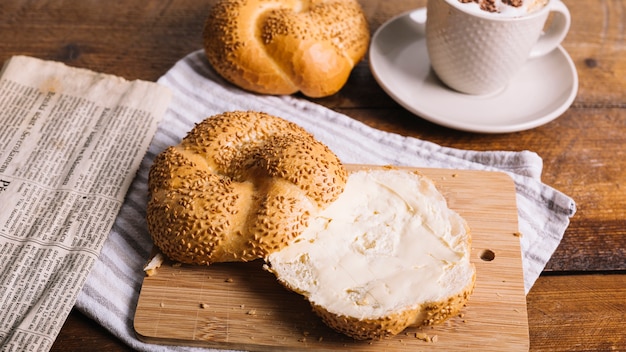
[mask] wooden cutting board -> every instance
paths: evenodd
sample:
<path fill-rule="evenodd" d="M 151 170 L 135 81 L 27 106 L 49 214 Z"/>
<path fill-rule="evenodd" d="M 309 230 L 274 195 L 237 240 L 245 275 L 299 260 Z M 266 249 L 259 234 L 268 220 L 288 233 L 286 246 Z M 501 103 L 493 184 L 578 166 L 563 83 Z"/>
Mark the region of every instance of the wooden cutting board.
<path fill-rule="evenodd" d="M 494 172 L 435 169 L 418 169 L 422 173 L 433 179 L 452 207 L 467 220 L 473 235 L 471 258 L 477 269 L 476 288 L 463 312 L 436 327 L 410 328 L 391 339 L 368 341 L 357 341 L 329 329 L 311 310 L 309 305 L 302 297 L 283 288 L 271 273 L 262 270 L 262 262 L 216 264 L 206 267 L 182 265 L 165 262 L 156 275 L 144 278 L 133 325 L 139 339 L 148 343 L 198 346 L 225 349 L 262 350 L 308 350 L 391 351 L 418 350 L 439 351 L 527 351 L 529 347 L 527 315 L 523 279 L 514 184 L 507 174 Z"/>

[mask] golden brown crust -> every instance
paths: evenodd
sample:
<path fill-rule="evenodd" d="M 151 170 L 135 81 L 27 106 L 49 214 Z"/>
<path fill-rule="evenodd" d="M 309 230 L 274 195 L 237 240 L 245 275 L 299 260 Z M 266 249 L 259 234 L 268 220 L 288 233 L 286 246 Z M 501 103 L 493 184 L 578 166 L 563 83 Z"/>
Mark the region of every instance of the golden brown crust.
<path fill-rule="evenodd" d="M 290 94 L 300 91 L 309 97 L 321 97 L 334 94 L 345 84 L 352 69 L 365 56 L 370 37 L 367 21 L 357 0 L 316 0 L 308 1 L 286 0 L 219 0 L 212 9 L 206 21 L 203 36 L 206 56 L 216 71 L 227 80 L 243 89 L 264 94 Z"/>
<path fill-rule="evenodd" d="M 376 339 L 381 339 L 397 335 L 408 327 L 418 327 L 434 325 L 438 324 L 458 314 L 461 309 L 465 306 L 474 289 L 475 283 L 475 275 L 471 277 L 471 282 L 459 293 L 438 302 L 425 302 L 419 306 L 392 313 L 383 317 L 376 319 L 358 319 L 354 317 L 349 317 L 332 313 L 319 305 L 311 304 L 314 312 L 321 317 L 328 326 L 357 340 Z"/>
<path fill-rule="evenodd" d="M 269 114 L 253 112 L 229 112 L 206 119 L 194 127 L 178 146 L 170 147 L 156 157 L 149 174 L 150 198 L 147 209 L 148 229 L 157 247 L 171 259 L 185 263 L 202 264 L 225 261 L 246 261 L 264 257 L 269 253 L 283 247 L 306 227 L 309 217 L 337 198 L 342 191 L 347 178 L 347 172 L 337 157 L 323 144 L 297 125 Z"/>

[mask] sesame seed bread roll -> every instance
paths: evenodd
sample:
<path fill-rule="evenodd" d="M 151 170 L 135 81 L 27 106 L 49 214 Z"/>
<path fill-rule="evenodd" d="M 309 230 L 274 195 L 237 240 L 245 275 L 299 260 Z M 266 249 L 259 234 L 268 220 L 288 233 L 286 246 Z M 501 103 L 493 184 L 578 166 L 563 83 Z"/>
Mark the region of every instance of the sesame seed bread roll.
<path fill-rule="evenodd" d="M 333 204 L 311 219 L 309 227 L 289 245 L 269 255 L 267 269 L 275 274 L 279 282 L 289 289 L 303 295 L 326 324 L 338 331 L 357 339 L 373 339 L 396 335 L 407 327 L 437 324 L 458 313 L 474 290 L 475 269 L 469 259 L 471 240 L 470 231 L 464 219 L 450 208 L 431 180 L 411 171 L 392 169 L 373 169 L 351 173 L 343 193 Z"/>
<path fill-rule="evenodd" d="M 219 0 L 212 9 L 206 21 L 203 33 L 205 53 L 211 65 L 225 79 L 242 88 L 256 93 L 280 95 L 300 92 L 310 97 L 322 97 L 332 95 L 341 89 L 346 82 L 352 69 L 365 56 L 370 38 L 368 23 L 357 0 Z"/>
<path fill-rule="evenodd" d="M 210 117 L 196 125 L 179 144 L 168 148 L 156 157 L 149 173 L 149 187 L 150 197 L 147 207 L 147 226 L 155 244 L 169 259 L 190 264 L 206 264 L 230 261 L 247 261 L 266 257 L 269 253 L 281 249 L 305 229 L 310 219 L 335 200 L 343 190 L 347 177 L 347 171 L 334 153 L 299 126 L 280 118 L 263 113 L 236 111 Z"/>

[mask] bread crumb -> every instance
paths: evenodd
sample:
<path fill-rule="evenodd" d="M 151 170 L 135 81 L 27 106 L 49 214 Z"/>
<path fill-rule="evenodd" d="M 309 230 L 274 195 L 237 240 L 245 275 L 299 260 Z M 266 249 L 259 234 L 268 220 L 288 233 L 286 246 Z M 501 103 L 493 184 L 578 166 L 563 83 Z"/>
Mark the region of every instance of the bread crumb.
<path fill-rule="evenodd" d="M 416 338 L 425 342 L 431 341 L 428 335 L 424 333 L 415 333 L 415 338 Z"/>
<path fill-rule="evenodd" d="M 232 278 L 228 278 L 224 280 L 226 281 L 224 282 L 231 283 L 234 281 Z"/>
<path fill-rule="evenodd" d="M 518 237 L 522 237 L 522 233 L 520 232 L 515 232 L 514 231 L 513 236 Z"/>
<path fill-rule="evenodd" d="M 162 302 L 159 304 L 160 308 L 164 308 L 165 306 L 166 305 Z"/>
<path fill-rule="evenodd" d="M 205 303 L 200 303 L 200 308 L 205 309 L 209 307 L 209 305 Z"/>
<path fill-rule="evenodd" d="M 454 178 L 458 177 L 458 174 L 454 173 L 455 174 L 452 174 L 453 179 Z"/>
<path fill-rule="evenodd" d="M 245 314 L 250 315 L 256 315 L 256 310 L 254 309 L 252 309 L 246 312 L 248 313 Z"/>
<path fill-rule="evenodd" d="M 318 342 L 322 342 L 323 340 L 323 336 L 321 336 L 318 338 Z"/>
<path fill-rule="evenodd" d="M 165 260 L 163 254 L 159 252 L 152 258 L 151 258 L 149 262 L 145 264 L 144 269 L 144 271 L 148 277 L 156 275 L 158 270 L 164 261 Z"/>
<path fill-rule="evenodd" d="M 426 342 L 435 343 L 438 341 L 438 335 L 433 335 L 431 336 L 427 335 L 429 334 L 417 332 L 419 333 L 415 333 L 415 338 L 422 341 Z"/>

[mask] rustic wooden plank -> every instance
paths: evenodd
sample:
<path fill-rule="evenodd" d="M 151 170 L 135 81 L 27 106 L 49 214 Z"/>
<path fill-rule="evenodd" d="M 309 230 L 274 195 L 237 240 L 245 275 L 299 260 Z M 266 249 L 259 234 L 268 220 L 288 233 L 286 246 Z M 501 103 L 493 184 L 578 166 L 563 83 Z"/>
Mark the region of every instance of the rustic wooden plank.
<path fill-rule="evenodd" d="M 544 275 L 539 278 L 527 296 L 529 320 L 533 322 L 530 327 L 531 350 L 536 351 L 626 351 L 626 345 L 626 273 L 621 273 L 602 275 Z"/>
<path fill-rule="evenodd" d="M 114 3 L 88 2 L 79 0 L 30 2 L 15 0 L 7 0 L 0 3 L 0 33 L 4 34 L 0 45 L 0 60 L 4 61 L 12 55 L 32 55 L 43 59 L 58 60 L 74 66 L 87 68 L 101 72 L 116 74 L 129 79 L 155 80 L 162 75 L 177 61 L 188 53 L 201 47 L 201 33 L 203 24 L 211 3 L 188 0 L 179 0 L 168 2 L 118 2 Z"/>
<path fill-rule="evenodd" d="M 61 331 L 50 350 L 52 352 L 75 351 L 89 351 L 96 352 L 100 351 L 113 352 L 129 352 L 133 350 L 97 323 L 80 312 L 74 309 L 70 314 L 65 322 Z"/>
<path fill-rule="evenodd" d="M 527 296 L 530 342 L 530 351 L 617 351 L 626 350 L 626 322 L 623 318 L 626 314 L 626 273 L 610 274 L 541 275 Z M 103 330 L 99 325 L 75 310 L 66 322 L 61 333 L 51 351 L 58 352 L 80 350 L 87 346 L 95 346 L 89 350 L 97 351 L 124 352 L 132 350 Z"/>
<path fill-rule="evenodd" d="M 492 351 L 527 351 L 529 346 L 526 309 L 517 222 L 517 212 L 513 182 L 507 174 L 479 171 L 428 169 L 419 170 L 433 179 L 447 199 L 450 207 L 456 210 L 467 220 L 473 234 L 471 259 L 477 268 L 476 289 L 463 313 L 463 317 L 456 317 L 439 326 L 419 329 L 409 329 L 394 338 L 378 341 L 359 342 L 331 330 L 316 317 L 302 297 L 283 288 L 271 273 L 262 271 L 262 262 L 213 264 L 209 267 L 167 264 L 162 266 L 156 275 L 144 278 L 134 322 L 139 338 L 149 343 L 182 344 L 230 349 L 263 350 L 287 349 L 292 350 L 328 350 L 375 351 L 380 350 L 397 351 L 409 348 L 449 351 L 473 350 Z M 426 342 L 416 338 L 416 332 L 437 337 L 437 343 Z M 485 251 L 496 253 L 493 261 L 480 260 Z"/>

